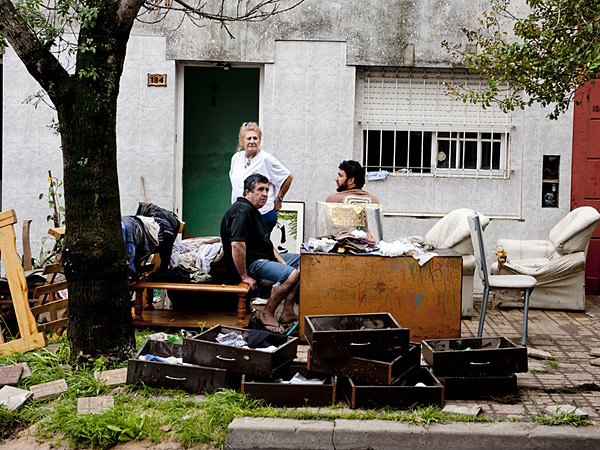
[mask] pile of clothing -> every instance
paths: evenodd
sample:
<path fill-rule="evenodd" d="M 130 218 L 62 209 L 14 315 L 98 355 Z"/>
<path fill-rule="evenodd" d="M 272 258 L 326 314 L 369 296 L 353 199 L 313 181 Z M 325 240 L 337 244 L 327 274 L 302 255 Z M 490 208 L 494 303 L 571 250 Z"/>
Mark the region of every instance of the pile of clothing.
<path fill-rule="evenodd" d="M 234 331 L 227 333 L 219 333 L 215 339 L 219 344 L 245 348 L 254 349 L 267 352 L 275 352 L 279 347 L 287 342 L 287 337 L 279 333 L 274 333 L 262 330 L 249 330 L 246 338 Z"/>
<path fill-rule="evenodd" d="M 151 203 L 140 202 L 135 215 L 122 217 L 121 222 L 123 235 L 129 257 L 129 269 L 132 276 L 136 275 L 136 267 L 151 254 L 159 253 L 162 261 L 169 261 L 173 245 L 179 231 L 180 221 L 174 213 Z"/>
<path fill-rule="evenodd" d="M 380 241 L 379 245 L 382 256 L 411 256 L 417 260 L 420 266 L 422 266 L 434 257 L 439 255 L 436 253 L 432 252 L 433 248 L 434 247 L 415 238 L 402 238 L 390 242 Z"/>
<path fill-rule="evenodd" d="M 369 233 L 359 230 L 354 230 L 350 232 L 342 232 L 335 236 L 328 236 L 316 238 L 311 238 L 308 242 L 309 250 L 317 252 L 326 252 L 360 254 L 370 253 L 378 249 L 373 236 Z"/>
<path fill-rule="evenodd" d="M 161 273 L 155 273 L 151 275 L 150 280 L 157 281 L 187 283 L 208 283 L 212 281 L 212 277 L 209 273 L 211 269 L 212 264 L 221 260 L 224 254 L 222 247 L 220 238 L 214 237 L 196 238 L 187 239 L 174 243 L 169 263 L 168 269 Z"/>
<path fill-rule="evenodd" d="M 422 267 L 427 262 L 438 254 L 431 251 L 435 248 L 432 245 L 426 244 L 419 238 L 414 237 L 398 239 L 386 242 L 382 240 L 376 245 L 372 235 L 360 230 L 356 230 L 351 232 L 343 232 L 335 236 L 329 236 L 314 238 L 310 238 L 307 244 L 303 244 L 304 249 L 312 252 L 335 253 L 366 254 L 384 256 L 411 256 L 417 260 Z"/>

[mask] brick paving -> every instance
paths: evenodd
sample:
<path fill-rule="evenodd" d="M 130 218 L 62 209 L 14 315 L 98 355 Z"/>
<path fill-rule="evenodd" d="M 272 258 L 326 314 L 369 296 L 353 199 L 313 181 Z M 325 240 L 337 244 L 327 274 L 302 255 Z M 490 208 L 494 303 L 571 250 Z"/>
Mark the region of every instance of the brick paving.
<path fill-rule="evenodd" d="M 68 387 L 64 379 L 57 380 L 41 384 L 35 385 L 30 386 L 30 390 L 33 394 L 33 400 L 40 400 L 57 396 L 67 391 Z"/>
<path fill-rule="evenodd" d="M 127 376 L 127 368 L 122 368 L 120 369 L 116 369 L 99 372 L 95 372 L 94 375 L 97 380 L 104 382 L 107 386 L 112 387 L 118 386 L 126 384 Z"/>
<path fill-rule="evenodd" d="M 507 399 L 461 401 L 452 399 L 453 404 L 482 405 L 482 414 L 497 418 L 520 417 L 526 419 L 529 414 L 536 415 L 548 406 L 563 405 L 574 405 L 585 411 L 593 423 L 600 424 L 600 367 L 591 364 L 593 358 L 589 353 L 600 346 L 600 296 L 587 296 L 585 313 L 545 310 L 530 310 L 529 314 L 527 346 L 551 353 L 557 362 L 556 368 L 542 360 L 529 358 L 529 372 L 517 374 L 519 391 L 517 395 Z M 522 309 L 498 309 L 491 295 L 482 336 L 505 336 L 517 343 L 521 341 L 523 314 Z M 481 300 L 475 297 L 475 316 L 470 320 L 463 320 L 461 324 L 461 337 L 476 337 Z"/>
<path fill-rule="evenodd" d="M 77 399 L 77 412 L 80 414 L 99 413 L 107 410 L 114 406 L 114 397 L 111 395 L 107 396 L 87 397 Z"/>
<path fill-rule="evenodd" d="M 12 365 L 8 366 L 0 367 L 0 387 L 7 385 L 16 386 L 21 377 L 23 370 L 23 365 Z"/>

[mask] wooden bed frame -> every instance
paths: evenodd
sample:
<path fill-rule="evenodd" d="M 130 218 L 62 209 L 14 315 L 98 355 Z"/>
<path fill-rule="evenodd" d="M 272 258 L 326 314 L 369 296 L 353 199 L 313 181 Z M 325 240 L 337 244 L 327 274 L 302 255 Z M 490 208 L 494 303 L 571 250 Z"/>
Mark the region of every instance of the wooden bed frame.
<path fill-rule="evenodd" d="M 238 295 L 237 315 L 237 319 L 241 321 L 245 320 L 248 307 L 248 300 L 249 286 L 243 282 L 238 285 L 212 284 L 174 283 L 160 282 L 150 282 L 145 279 L 140 280 L 131 284 L 130 287 L 135 293 L 135 301 L 134 308 L 135 314 L 134 321 L 143 321 L 142 315 L 144 306 L 142 301 L 146 297 L 147 303 L 146 307 L 150 308 L 152 296 L 143 294 L 146 289 L 161 289 L 178 291 L 197 292 L 234 293 Z"/>
<path fill-rule="evenodd" d="M 147 273 L 141 279 L 131 284 L 130 288 L 135 295 L 134 310 L 134 322 L 143 322 L 144 320 L 142 316 L 144 309 L 152 310 L 152 295 L 147 295 L 146 290 L 156 289 L 177 291 L 194 292 L 235 293 L 238 297 L 237 314 L 238 325 L 241 325 L 245 320 L 249 306 L 248 297 L 250 289 L 247 284 L 241 283 L 233 285 L 229 284 L 207 284 L 185 283 L 153 282 L 147 280 L 150 274 L 157 271 L 161 263 L 159 254 L 154 254 L 151 263 L 143 265 L 138 269 L 140 273 Z M 181 222 L 178 232 L 181 234 L 186 222 Z M 147 302 L 144 306 L 144 298 Z"/>

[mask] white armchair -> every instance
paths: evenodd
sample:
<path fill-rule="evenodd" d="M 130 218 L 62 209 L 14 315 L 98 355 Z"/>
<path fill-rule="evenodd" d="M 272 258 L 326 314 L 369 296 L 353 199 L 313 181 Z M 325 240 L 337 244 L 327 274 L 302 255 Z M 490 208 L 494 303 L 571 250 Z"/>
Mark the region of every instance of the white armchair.
<path fill-rule="evenodd" d="M 529 275 L 536 278 L 537 284 L 530 300 L 530 308 L 563 309 L 581 311 L 585 310 L 585 263 L 589 241 L 600 219 L 600 215 L 595 208 L 586 206 L 575 209 L 562 219 L 549 233 L 548 240 L 524 240 L 502 239 L 497 242 L 497 249 L 507 251 L 506 263 L 499 265 L 496 261 L 491 268 L 492 274 L 510 274 Z"/>
<path fill-rule="evenodd" d="M 480 218 L 480 223 L 482 230 L 489 224 L 489 218 L 468 208 L 460 208 L 450 212 L 437 222 L 426 235 L 424 241 L 432 245 L 436 248 L 450 248 L 462 255 L 463 262 L 462 289 L 461 316 L 466 317 L 472 317 L 473 313 L 473 280 L 476 267 L 474 255 L 473 243 L 471 237 L 469 224 L 467 217 L 478 213 Z"/>

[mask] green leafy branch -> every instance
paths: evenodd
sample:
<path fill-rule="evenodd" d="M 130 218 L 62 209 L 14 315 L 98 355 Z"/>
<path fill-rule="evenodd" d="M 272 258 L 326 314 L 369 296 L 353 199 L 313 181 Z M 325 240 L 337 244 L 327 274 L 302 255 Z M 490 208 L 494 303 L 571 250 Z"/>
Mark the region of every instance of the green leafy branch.
<path fill-rule="evenodd" d="M 59 203 L 63 195 L 59 191 L 63 184 L 62 180 L 52 176 L 50 169 L 48 172 L 48 193 L 39 193 L 39 199 L 47 198 L 48 204 L 52 212 L 47 217 L 48 222 L 52 221 L 54 227 L 64 226 L 65 223 L 64 218 L 65 208 Z"/>
<path fill-rule="evenodd" d="M 593 82 L 600 71 L 600 3 L 583 0 L 526 0 L 529 10 L 525 17 L 519 17 L 510 10 L 510 2 L 506 0 L 492 0 L 490 10 L 483 13 L 476 30 L 462 29 L 469 44 L 465 47 L 445 41 L 441 43 L 451 55 L 463 61 L 469 71 L 487 76 L 487 90 L 477 91 L 465 86 L 449 87 L 450 93 L 465 102 L 480 103 L 484 108 L 495 103 L 505 112 L 539 103 L 543 107 L 551 107 L 550 119 L 555 119 L 566 111 L 574 97 L 577 89 L 589 81 Z M 512 25 L 510 32 L 505 30 Z"/>

